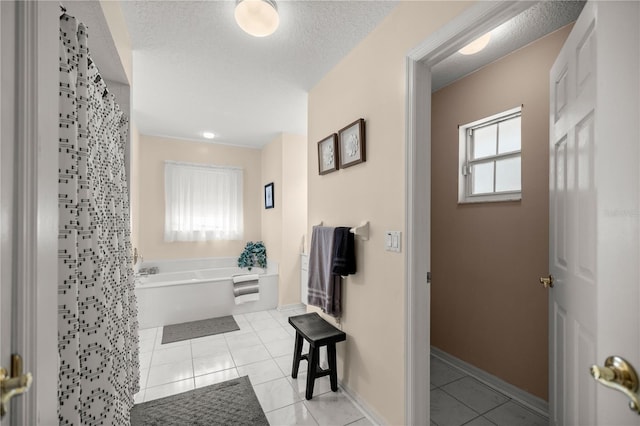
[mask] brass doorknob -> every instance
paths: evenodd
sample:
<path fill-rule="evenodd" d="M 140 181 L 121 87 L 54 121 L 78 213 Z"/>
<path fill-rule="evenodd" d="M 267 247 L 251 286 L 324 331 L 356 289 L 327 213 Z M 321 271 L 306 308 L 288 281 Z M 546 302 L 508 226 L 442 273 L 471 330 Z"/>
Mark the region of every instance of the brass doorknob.
<path fill-rule="evenodd" d="M 547 276 L 549 277 L 541 277 L 539 280 L 540 283 L 546 288 L 553 288 L 554 286 L 554 279 L 552 275 Z"/>
<path fill-rule="evenodd" d="M 605 361 L 605 367 L 593 365 L 590 370 L 592 376 L 600 383 L 608 387 L 619 391 L 625 394 L 629 399 L 629 408 L 640 415 L 640 401 L 638 393 L 639 384 L 638 375 L 632 365 L 622 358 L 617 356 L 610 356 Z"/>
<path fill-rule="evenodd" d="M 31 385 L 32 381 L 32 377 L 31 373 L 22 374 L 22 358 L 18 355 L 14 354 L 12 357 L 11 376 L 9 377 L 7 370 L 4 368 L 0 368 L 0 418 L 4 417 L 8 410 L 9 403 L 12 397 L 27 392 Z"/>

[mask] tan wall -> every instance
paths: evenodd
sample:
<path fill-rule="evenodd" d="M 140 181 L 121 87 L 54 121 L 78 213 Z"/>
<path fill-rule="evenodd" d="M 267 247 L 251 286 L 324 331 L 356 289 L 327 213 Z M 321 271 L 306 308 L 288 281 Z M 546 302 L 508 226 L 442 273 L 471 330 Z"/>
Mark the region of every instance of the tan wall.
<path fill-rule="evenodd" d="M 100 0 L 100 4 L 112 38 L 118 54 L 119 58 L 128 80 L 130 86 L 133 84 L 133 55 L 128 30 L 119 2 L 110 0 Z"/>
<path fill-rule="evenodd" d="M 538 277 L 548 274 L 548 198 L 549 70 L 569 32 L 568 26 L 432 94 L 432 269 L 431 344 L 543 399 L 548 399 L 548 342 L 547 291 L 538 282 Z M 490 203 L 459 205 L 457 201 L 458 169 L 458 125 L 468 123 L 523 104 L 522 112 L 522 200 L 518 202 Z"/>
<path fill-rule="evenodd" d="M 302 236 L 306 233 L 307 221 L 307 136 L 283 134 L 283 159 L 282 186 L 283 190 L 282 239 L 282 259 L 280 265 L 280 284 L 279 305 L 283 306 L 300 303 L 300 255 L 302 248 Z"/>
<path fill-rule="evenodd" d="M 140 157 L 140 134 L 135 124 L 132 120 L 130 124 L 131 133 L 130 142 L 131 142 L 130 159 L 130 168 L 131 174 L 130 185 L 130 203 L 131 225 L 131 240 L 132 248 L 139 248 L 140 238 L 139 240 L 140 222 L 140 189 L 139 185 L 140 173 L 140 165 L 139 161 Z"/>
<path fill-rule="evenodd" d="M 262 173 L 260 189 L 262 199 L 260 208 L 262 213 L 262 239 L 267 249 L 267 254 L 269 259 L 280 262 L 282 253 L 282 216 L 283 208 L 282 201 L 283 197 L 282 182 L 282 155 L 283 147 L 282 134 L 263 147 L 261 159 L 262 167 Z M 264 185 L 274 182 L 274 209 L 264 209 Z"/>
<path fill-rule="evenodd" d="M 308 235 L 311 236 L 311 226 L 322 221 L 329 226 L 354 226 L 365 220 L 370 221 L 370 241 L 356 241 L 358 272 L 343 282 L 343 318 L 339 325 L 347 334 L 347 341 L 338 345 L 339 379 L 387 424 L 404 424 L 405 386 L 404 320 L 405 316 L 404 298 L 405 294 L 404 273 L 405 253 L 384 252 L 384 231 L 405 229 L 405 64 L 407 52 L 470 5 L 464 2 L 401 2 L 383 22 L 319 82 L 309 93 L 308 138 Z M 322 176 L 318 175 L 317 142 L 360 117 L 366 120 L 367 162 Z"/>
<path fill-rule="evenodd" d="M 260 184 L 261 174 L 261 150 L 208 143 L 203 143 L 151 136 L 141 135 L 138 165 L 139 197 L 139 249 L 145 259 L 165 259 L 239 256 L 246 242 L 260 240 L 261 233 L 262 188 Z M 244 168 L 244 239 L 231 241 L 183 242 L 164 242 L 164 164 L 165 160 L 181 161 L 219 165 L 238 166 Z"/>
<path fill-rule="evenodd" d="M 306 137 L 292 134 L 282 134 L 264 147 L 262 151 L 262 187 L 273 181 L 275 194 L 274 209 L 262 209 L 262 237 L 267 249 L 268 258 L 279 262 L 279 306 L 283 306 L 300 303 L 300 257 L 302 241 L 302 236 L 306 231 L 307 201 L 307 186 Z"/>

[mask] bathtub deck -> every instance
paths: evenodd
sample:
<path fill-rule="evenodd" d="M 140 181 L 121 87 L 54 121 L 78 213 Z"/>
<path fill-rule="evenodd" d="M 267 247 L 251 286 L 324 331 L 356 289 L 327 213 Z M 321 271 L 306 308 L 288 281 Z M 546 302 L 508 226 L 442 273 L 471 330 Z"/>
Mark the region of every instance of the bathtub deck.
<path fill-rule="evenodd" d="M 275 309 L 278 303 L 278 273 L 260 275 L 259 282 L 260 289 L 259 300 L 236 304 L 231 277 L 227 278 L 185 280 L 176 284 L 173 280 L 176 275 L 195 274 L 195 272 L 184 271 L 159 274 L 152 283 L 143 283 L 136 286 L 135 292 L 138 304 L 138 321 L 141 329 L 208 319 L 230 315 L 236 315 Z M 159 280 L 163 275 L 172 280 L 163 283 Z M 202 274 L 205 270 L 196 272 Z"/>

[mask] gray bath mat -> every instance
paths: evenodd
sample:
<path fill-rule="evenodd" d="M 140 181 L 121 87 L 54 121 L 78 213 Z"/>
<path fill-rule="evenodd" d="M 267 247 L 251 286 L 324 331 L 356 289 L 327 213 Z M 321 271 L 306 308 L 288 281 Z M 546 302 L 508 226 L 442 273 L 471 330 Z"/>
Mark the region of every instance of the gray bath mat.
<path fill-rule="evenodd" d="M 130 412 L 132 426 L 142 425 L 149 426 L 222 425 L 269 425 L 268 421 L 247 376 L 242 377 L 175 395 L 135 405 Z"/>
<path fill-rule="evenodd" d="M 232 315 L 223 317 L 215 318 L 170 325 L 163 327 L 162 344 L 186 340 L 238 330 L 239 327 Z"/>

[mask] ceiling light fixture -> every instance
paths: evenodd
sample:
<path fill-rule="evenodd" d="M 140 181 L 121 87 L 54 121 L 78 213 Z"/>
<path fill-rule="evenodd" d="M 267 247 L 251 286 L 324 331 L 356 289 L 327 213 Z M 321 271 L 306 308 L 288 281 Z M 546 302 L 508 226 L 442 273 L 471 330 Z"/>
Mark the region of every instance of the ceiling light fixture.
<path fill-rule="evenodd" d="M 270 35 L 275 32 L 279 25 L 279 17 L 275 0 L 237 0 L 234 15 L 237 23 L 244 31 L 253 36 L 258 37 L 264 37 Z"/>
<path fill-rule="evenodd" d="M 471 55 L 479 52 L 485 48 L 489 42 L 491 37 L 491 33 L 487 33 L 473 41 L 458 51 L 464 55 Z"/>
<path fill-rule="evenodd" d="M 215 135 L 213 132 L 203 132 L 202 135 L 205 139 L 214 139 Z"/>

